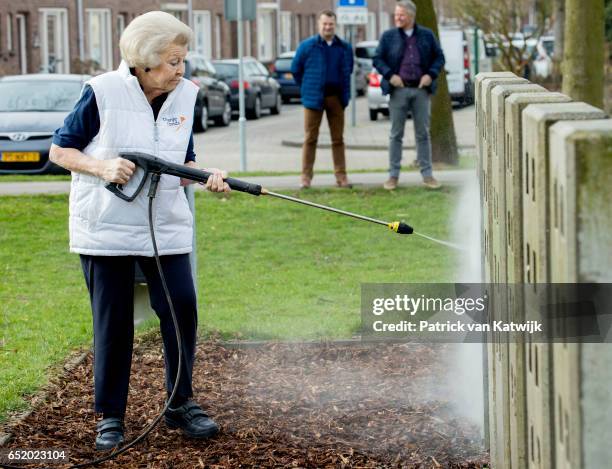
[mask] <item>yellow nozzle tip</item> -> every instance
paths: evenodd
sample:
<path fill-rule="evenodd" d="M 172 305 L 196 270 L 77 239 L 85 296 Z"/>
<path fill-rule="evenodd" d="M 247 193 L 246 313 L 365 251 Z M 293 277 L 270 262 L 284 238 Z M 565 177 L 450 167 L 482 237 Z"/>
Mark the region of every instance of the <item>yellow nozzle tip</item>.
<path fill-rule="evenodd" d="M 395 232 L 398 232 L 399 227 L 400 223 L 399 221 L 395 221 L 388 224 L 389 229 Z"/>

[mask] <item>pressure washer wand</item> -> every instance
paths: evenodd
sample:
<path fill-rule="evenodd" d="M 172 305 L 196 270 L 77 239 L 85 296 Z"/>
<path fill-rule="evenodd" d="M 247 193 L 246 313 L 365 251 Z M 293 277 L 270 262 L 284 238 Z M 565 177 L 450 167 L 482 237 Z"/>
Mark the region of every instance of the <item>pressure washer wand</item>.
<path fill-rule="evenodd" d="M 210 172 L 188 167 L 170 162 L 147 154 L 135 152 L 125 152 L 120 154 L 121 157 L 130 161 L 144 170 L 144 174 L 137 188 L 131 196 L 123 192 L 122 186 L 113 183 L 106 185 L 107 189 L 126 202 L 131 202 L 136 198 L 143 188 L 149 174 L 167 174 L 203 183 L 211 176 Z M 464 248 L 455 244 L 437 239 L 414 231 L 412 227 L 404 222 L 396 221 L 388 222 L 323 205 L 282 194 L 272 192 L 259 185 L 233 178 L 226 178 L 225 182 L 234 190 L 251 194 L 256 196 L 265 195 L 340 214 L 361 220 L 386 226 L 393 231 L 400 234 L 415 234 L 436 243 L 458 250 L 463 250 Z"/>
<path fill-rule="evenodd" d="M 403 222 L 396 221 L 392 222 L 388 222 L 361 215 L 312 202 L 278 193 L 272 192 L 262 187 L 261 194 L 263 195 L 267 195 L 278 198 L 325 210 L 347 216 L 366 221 L 386 226 L 390 229 L 400 234 L 412 234 L 414 230 L 411 226 Z"/>
<path fill-rule="evenodd" d="M 107 184 L 106 188 L 123 200 L 127 202 L 133 201 L 143 189 L 149 173 L 156 174 L 166 174 L 205 183 L 212 174 L 209 172 L 176 164 L 147 154 L 135 152 L 124 152 L 119 156 L 132 162 L 139 167 L 143 169 L 145 173 L 133 194 L 129 195 L 123 192 L 122 186 L 114 183 Z M 256 196 L 267 195 L 289 201 L 321 209 L 362 220 L 386 226 L 393 231 L 400 234 L 411 234 L 415 231 L 410 225 L 399 221 L 388 222 L 372 218 L 289 196 L 272 192 L 259 185 L 233 178 L 226 178 L 225 182 L 234 190 L 251 194 Z"/>

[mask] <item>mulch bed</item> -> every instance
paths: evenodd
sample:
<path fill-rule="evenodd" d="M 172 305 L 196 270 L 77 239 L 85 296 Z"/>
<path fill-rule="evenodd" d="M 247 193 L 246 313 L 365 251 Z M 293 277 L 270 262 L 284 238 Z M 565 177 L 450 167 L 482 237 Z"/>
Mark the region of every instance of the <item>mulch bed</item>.
<path fill-rule="evenodd" d="M 448 399 L 452 390 L 443 378 L 448 366 L 444 358 L 451 350 L 445 345 L 401 344 L 350 345 L 318 344 L 270 344 L 253 348 L 231 348 L 215 341 L 202 343 L 198 348 L 194 381 L 196 399 L 222 427 L 221 434 L 209 441 L 186 440 L 177 430 L 168 430 L 162 422 L 141 445 L 98 467 L 177 469 L 247 467 L 331 467 L 480 468 L 489 460 L 482 447 L 479 430 L 454 413 Z M 71 463 L 87 461 L 101 455 L 93 451 L 96 416 L 92 410 L 92 356 L 55 382 L 47 400 L 22 422 L 9 429 L 14 435 L 9 448 L 63 448 L 69 450 Z M 128 440 L 136 437 L 147 422 L 151 422 L 162 407 L 165 395 L 163 361 L 160 341 L 154 340 L 139 345 L 135 350 L 126 424 Z"/>

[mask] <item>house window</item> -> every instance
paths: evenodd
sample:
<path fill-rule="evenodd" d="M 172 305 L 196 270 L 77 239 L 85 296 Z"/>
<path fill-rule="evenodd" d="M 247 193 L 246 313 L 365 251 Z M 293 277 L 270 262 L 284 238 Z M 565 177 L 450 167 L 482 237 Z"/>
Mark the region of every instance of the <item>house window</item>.
<path fill-rule="evenodd" d="M 222 15 L 216 15 L 215 20 L 215 57 L 218 59 L 222 58 L 222 47 L 221 43 L 222 39 Z"/>
<path fill-rule="evenodd" d="M 111 27 L 111 14 L 110 9 L 87 9 L 87 28 L 88 33 L 87 38 L 89 58 L 97 63 L 97 67 L 103 71 L 107 71 L 111 70 L 113 65 L 112 56 Z"/>
<path fill-rule="evenodd" d="M 196 52 L 205 56 L 205 57 L 210 59 L 212 56 L 212 42 L 211 19 L 211 15 L 210 11 L 205 11 L 201 10 L 193 12 L 194 30 L 194 46 Z"/>
<path fill-rule="evenodd" d="M 117 21 L 116 25 L 117 33 L 118 37 L 120 38 L 124 31 L 126 26 L 126 14 L 121 13 L 117 15 Z"/>
<path fill-rule="evenodd" d="M 19 57 L 20 71 L 22 75 L 28 73 L 27 39 L 27 19 L 26 14 L 21 13 L 16 15 L 17 29 L 17 46 Z"/>
<path fill-rule="evenodd" d="M 41 8 L 39 11 L 39 20 L 41 52 L 41 71 L 49 73 L 70 73 L 70 62 L 68 40 L 68 31 L 67 10 L 64 8 Z"/>
<path fill-rule="evenodd" d="M 390 27 L 391 22 L 391 18 L 389 14 L 383 13 L 380 16 L 380 27 L 381 31 L 380 34 L 389 29 Z"/>
<path fill-rule="evenodd" d="M 252 54 L 252 48 L 251 27 L 251 21 L 246 21 L 245 24 L 245 39 L 246 43 L 245 45 L 246 55 L 251 56 Z"/>
<path fill-rule="evenodd" d="M 280 49 L 281 53 L 291 50 L 292 17 L 292 13 L 289 11 L 282 11 L 280 18 L 280 26 L 281 30 L 280 41 L 281 39 Z"/>
<path fill-rule="evenodd" d="M 12 23 L 12 14 L 8 12 L 7 17 L 6 29 L 7 37 L 7 49 L 9 52 L 13 50 Z"/>
<path fill-rule="evenodd" d="M 377 37 L 376 17 L 376 13 L 372 12 L 368 12 L 368 21 L 366 31 L 366 40 L 375 40 Z"/>
<path fill-rule="evenodd" d="M 274 39 L 275 29 L 274 11 L 270 9 L 259 8 L 257 15 L 258 47 L 258 58 L 262 61 L 271 61 L 274 57 L 275 43 Z"/>
<path fill-rule="evenodd" d="M 296 14 L 294 18 L 295 22 L 293 30 L 294 34 L 294 43 L 296 49 L 299 43 L 300 43 L 302 38 L 301 29 L 301 16 L 300 14 Z"/>

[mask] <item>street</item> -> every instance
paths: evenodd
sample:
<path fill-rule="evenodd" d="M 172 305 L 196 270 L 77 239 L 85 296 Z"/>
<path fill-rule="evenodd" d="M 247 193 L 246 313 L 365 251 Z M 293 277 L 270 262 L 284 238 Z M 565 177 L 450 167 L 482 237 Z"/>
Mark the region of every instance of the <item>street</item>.
<path fill-rule="evenodd" d="M 281 114 L 277 116 L 270 116 L 267 111 L 260 120 L 250 120 L 246 121 L 247 135 L 247 171 L 279 172 L 284 171 L 299 172 L 301 168 L 301 150 L 299 146 L 303 136 L 303 107 L 298 101 L 283 106 Z M 376 123 L 369 120 L 366 97 L 357 98 L 357 116 L 356 127 L 351 127 L 351 112 L 350 105 L 345 111 L 345 142 L 347 146 L 347 167 L 350 175 L 350 170 L 369 170 L 386 168 L 388 164 L 387 148 L 390 125 L 389 119 L 381 115 Z M 239 137 L 239 124 L 237 120 L 233 120 L 230 126 L 225 128 L 211 126 L 206 133 L 193 134 L 198 164 L 203 167 L 215 167 L 234 172 L 240 170 Z M 453 113 L 458 143 L 463 152 L 474 154 L 475 130 L 474 106 L 461 109 L 455 109 Z M 330 148 L 318 149 L 315 170 L 333 170 Z M 412 121 L 407 120 L 404 142 L 406 146 L 414 146 L 414 137 Z M 329 133 L 325 118 L 321 126 L 320 143 L 329 142 Z M 414 150 L 405 150 L 405 165 L 415 158 Z M 294 146 L 282 145 L 283 141 Z"/>

